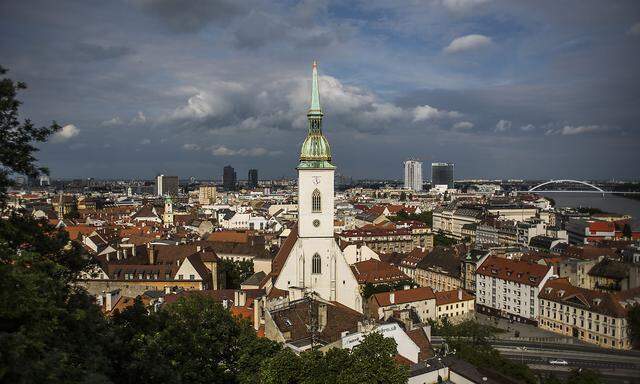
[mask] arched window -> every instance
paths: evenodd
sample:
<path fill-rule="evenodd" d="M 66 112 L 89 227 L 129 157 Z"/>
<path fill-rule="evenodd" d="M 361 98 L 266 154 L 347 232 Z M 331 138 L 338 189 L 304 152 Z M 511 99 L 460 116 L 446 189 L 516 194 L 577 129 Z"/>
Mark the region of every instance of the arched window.
<path fill-rule="evenodd" d="M 319 254 L 317 253 L 313 255 L 312 262 L 312 273 L 315 274 L 321 274 L 321 258 Z"/>
<path fill-rule="evenodd" d="M 312 212 L 321 212 L 321 197 L 319 189 L 315 189 L 312 195 Z"/>

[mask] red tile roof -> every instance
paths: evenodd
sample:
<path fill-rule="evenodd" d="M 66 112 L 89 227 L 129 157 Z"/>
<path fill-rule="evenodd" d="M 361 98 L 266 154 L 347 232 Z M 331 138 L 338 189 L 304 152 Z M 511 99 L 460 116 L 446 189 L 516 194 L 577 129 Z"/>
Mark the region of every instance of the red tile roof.
<path fill-rule="evenodd" d="M 548 272 L 551 268 L 550 266 L 535 264 L 523 261 L 512 260 L 495 256 L 490 256 L 478 267 L 476 273 L 485 276 L 498 278 L 502 280 L 510 281 L 531 286 L 538 286 Z"/>
<path fill-rule="evenodd" d="M 381 261 L 373 259 L 359 262 L 352 265 L 351 268 L 358 282 L 361 284 L 369 283 L 374 284 L 397 282 L 409 280 L 408 276 L 402 272 L 396 267 Z"/>
<path fill-rule="evenodd" d="M 404 290 L 394 291 L 394 304 L 401 304 L 427 300 L 436 298 L 431 287 L 421 287 L 417 288 Z M 374 294 L 374 298 L 380 307 L 392 305 L 390 298 L 392 292 L 383 292 L 381 293 Z"/>
<path fill-rule="evenodd" d="M 441 305 L 445 305 L 453 303 L 456 303 L 473 300 L 476 298 L 464 290 L 460 289 L 453 289 L 455 290 L 443 291 L 435 292 L 436 305 L 440 306 Z M 461 293 L 461 299 L 459 298 Z"/>

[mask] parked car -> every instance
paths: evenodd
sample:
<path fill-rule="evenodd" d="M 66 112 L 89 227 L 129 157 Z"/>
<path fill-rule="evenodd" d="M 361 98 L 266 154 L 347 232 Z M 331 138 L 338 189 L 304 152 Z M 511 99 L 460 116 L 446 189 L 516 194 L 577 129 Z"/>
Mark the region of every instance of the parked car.
<path fill-rule="evenodd" d="M 554 359 L 549 361 L 549 363 L 552 365 L 560 365 L 564 366 L 568 365 L 568 362 L 566 360 L 560 359 Z"/>

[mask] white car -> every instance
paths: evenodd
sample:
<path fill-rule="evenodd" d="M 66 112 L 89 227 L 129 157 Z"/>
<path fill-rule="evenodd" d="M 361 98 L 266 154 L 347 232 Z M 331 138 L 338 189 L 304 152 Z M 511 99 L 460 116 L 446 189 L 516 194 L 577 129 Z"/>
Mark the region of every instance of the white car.
<path fill-rule="evenodd" d="M 566 360 L 560 359 L 553 359 L 555 360 L 551 360 L 548 362 L 552 365 L 560 365 L 564 366 L 568 365 L 568 362 Z"/>

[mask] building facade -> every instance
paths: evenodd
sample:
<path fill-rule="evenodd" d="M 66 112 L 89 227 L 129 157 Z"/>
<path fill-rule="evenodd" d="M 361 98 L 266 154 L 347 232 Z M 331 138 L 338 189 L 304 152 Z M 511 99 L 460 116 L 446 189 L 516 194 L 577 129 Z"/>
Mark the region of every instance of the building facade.
<path fill-rule="evenodd" d="M 404 162 L 404 188 L 415 191 L 422 191 L 422 186 L 423 182 L 422 175 L 422 162 L 417 160 L 409 159 Z"/>
<path fill-rule="evenodd" d="M 157 196 L 177 196 L 179 189 L 179 180 L 178 176 L 167 176 L 162 174 L 157 176 L 156 181 L 156 186 Z"/>
<path fill-rule="evenodd" d="M 258 170 L 256 169 L 249 169 L 248 174 L 248 181 L 247 185 L 249 189 L 253 189 L 258 187 Z"/>
<path fill-rule="evenodd" d="M 237 183 L 237 176 L 235 170 L 232 166 L 228 165 L 223 168 L 223 186 L 226 191 L 232 191 L 236 189 Z"/>
<path fill-rule="evenodd" d="M 200 205 L 211 205 L 216 203 L 217 191 L 215 186 L 200 186 L 198 190 L 198 201 Z"/>
<path fill-rule="evenodd" d="M 432 187 L 443 186 L 447 186 L 448 189 L 454 189 L 454 163 L 432 163 L 432 168 L 431 183 Z"/>

